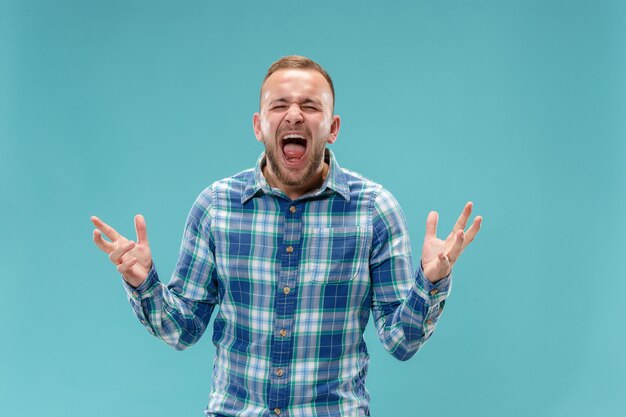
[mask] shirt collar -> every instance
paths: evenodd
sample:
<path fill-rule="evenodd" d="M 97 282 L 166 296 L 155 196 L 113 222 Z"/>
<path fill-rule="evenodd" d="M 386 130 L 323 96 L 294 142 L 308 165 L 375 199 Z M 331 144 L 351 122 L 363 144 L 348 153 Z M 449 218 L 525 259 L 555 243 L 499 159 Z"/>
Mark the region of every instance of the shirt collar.
<path fill-rule="evenodd" d="M 344 198 L 348 203 L 350 200 L 349 186 L 345 175 L 337 162 L 333 152 L 329 149 L 325 149 L 325 161 L 329 166 L 329 170 L 326 178 L 321 187 L 306 194 L 300 198 L 316 196 L 326 192 L 334 191 Z M 250 177 L 245 187 L 241 197 L 242 204 L 246 203 L 250 199 L 259 192 L 284 196 L 284 194 L 278 190 L 271 188 L 263 175 L 262 170 L 266 163 L 266 156 L 264 151 L 258 159 L 254 169 L 254 175 Z"/>

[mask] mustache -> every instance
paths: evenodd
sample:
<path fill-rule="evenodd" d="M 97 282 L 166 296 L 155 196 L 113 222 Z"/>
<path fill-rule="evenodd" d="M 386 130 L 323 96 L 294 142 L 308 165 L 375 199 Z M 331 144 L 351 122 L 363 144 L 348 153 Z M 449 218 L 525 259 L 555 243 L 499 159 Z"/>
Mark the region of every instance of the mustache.
<path fill-rule="evenodd" d="M 283 138 L 281 137 L 288 133 L 291 134 L 300 134 L 308 138 L 312 137 L 311 136 L 311 132 L 309 128 L 305 127 L 301 127 L 297 128 L 292 126 L 286 126 L 284 127 L 279 127 L 279 128 L 276 133 L 276 138 Z"/>

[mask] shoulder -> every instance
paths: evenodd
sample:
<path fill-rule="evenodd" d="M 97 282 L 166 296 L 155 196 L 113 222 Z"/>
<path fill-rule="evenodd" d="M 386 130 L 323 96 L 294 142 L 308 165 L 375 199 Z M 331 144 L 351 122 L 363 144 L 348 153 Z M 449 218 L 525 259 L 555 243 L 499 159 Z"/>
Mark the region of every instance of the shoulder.
<path fill-rule="evenodd" d="M 214 182 L 202 191 L 197 200 L 208 203 L 214 203 L 215 198 L 225 195 L 240 194 L 250 183 L 254 181 L 254 169 L 247 169 L 232 176 L 221 179 Z"/>
<path fill-rule="evenodd" d="M 359 173 L 347 169 L 341 168 L 342 173 L 347 184 L 350 190 L 351 195 L 361 199 L 364 197 L 368 198 L 372 203 L 372 207 L 376 209 L 381 208 L 399 208 L 399 203 L 392 193 L 382 185 L 370 179 Z"/>
<path fill-rule="evenodd" d="M 375 196 L 385 188 L 382 185 L 357 172 L 345 168 L 341 168 L 341 174 L 344 181 L 348 187 L 352 195 L 364 195 Z"/>
<path fill-rule="evenodd" d="M 192 208 L 192 213 L 195 218 L 201 222 L 203 218 L 210 216 L 215 209 L 223 204 L 227 200 L 240 199 L 243 192 L 248 185 L 254 181 L 254 169 L 251 168 L 240 172 L 232 176 L 221 179 L 214 182 L 203 190 L 196 199 Z"/>
<path fill-rule="evenodd" d="M 254 181 L 254 169 L 250 168 L 242 171 L 231 176 L 218 180 L 214 182 L 202 192 L 204 193 L 213 193 L 223 191 L 229 191 L 242 189 L 246 187 L 250 182 Z"/>

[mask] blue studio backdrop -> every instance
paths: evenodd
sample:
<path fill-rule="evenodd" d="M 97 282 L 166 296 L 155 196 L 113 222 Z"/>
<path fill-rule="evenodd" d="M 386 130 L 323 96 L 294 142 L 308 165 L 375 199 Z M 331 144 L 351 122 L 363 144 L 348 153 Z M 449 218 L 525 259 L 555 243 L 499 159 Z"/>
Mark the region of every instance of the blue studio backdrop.
<path fill-rule="evenodd" d="M 368 381 L 374 416 L 624 416 L 626 368 L 624 234 L 626 136 L 626 3 L 619 1 L 351 1 L 80 1 L 4 0 L 0 2 L 0 406 L 1 416 L 201 416 L 207 402 L 214 350 L 209 329 L 198 345 L 178 353 L 150 335 L 134 317 L 115 269 L 93 243 L 90 216 L 96 214 L 128 236 L 134 236 L 133 215 L 144 213 L 156 265 L 165 281 L 175 266 L 186 216 L 198 193 L 212 182 L 252 166 L 262 150 L 252 132 L 252 114 L 258 109 L 259 87 L 268 66 L 283 55 L 307 55 L 324 65 L 334 79 L 342 130 L 333 149 L 340 164 L 387 186 L 401 202 L 408 220 L 415 260 L 419 257 L 428 211 L 440 211 L 440 235 L 448 232 L 466 201 L 475 201 L 475 212 L 484 216 L 483 230 L 456 266 L 452 293 L 434 336 L 412 360 L 399 363 L 383 350 L 370 323 L 366 336 L 372 359 Z"/>

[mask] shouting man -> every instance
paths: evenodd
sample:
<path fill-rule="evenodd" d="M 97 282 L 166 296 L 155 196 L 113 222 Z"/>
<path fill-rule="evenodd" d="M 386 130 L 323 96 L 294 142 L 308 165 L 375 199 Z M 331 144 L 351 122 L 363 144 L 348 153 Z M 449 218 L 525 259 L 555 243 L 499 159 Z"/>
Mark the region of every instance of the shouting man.
<path fill-rule="evenodd" d="M 168 286 L 160 281 L 152 260 L 144 217 L 135 216 L 137 241 L 128 240 L 98 218 L 92 216 L 95 244 L 106 253 L 122 275 L 132 308 L 146 329 L 179 351 L 192 345 L 203 335 L 215 307 L 219 305 L 213 327 L 216 354 L 207 417 L 273 416 L 369 416 L 369 394 L 365 387 L 369 358 L 363 336 L 371 311 L 382 345 L 398 360 L 408 360 L 432 334 L 449 293 L 452 267 L 480 229 L 481 218 L 477 216 L 465 232 L 473 204 L 467 203 L 452 231 L 444 241 L 436 236 L 438 213 L 429 213 L 421 259 L 414 271 L 405 219 L 396 199 L 382 186 L 341 167 L 327 145 L 336 141 L 341 125 L 340 117 L 334 114 L 334 90 L 331 78 L 321 66 L 305 57 L 287 56 L 272 64 L 261 86 L 260 111 L 253 116 L 254 135 L 266 148 L 253 168 L 212 184 L 199 195 L 188 216 L 178 262 Z"/>

